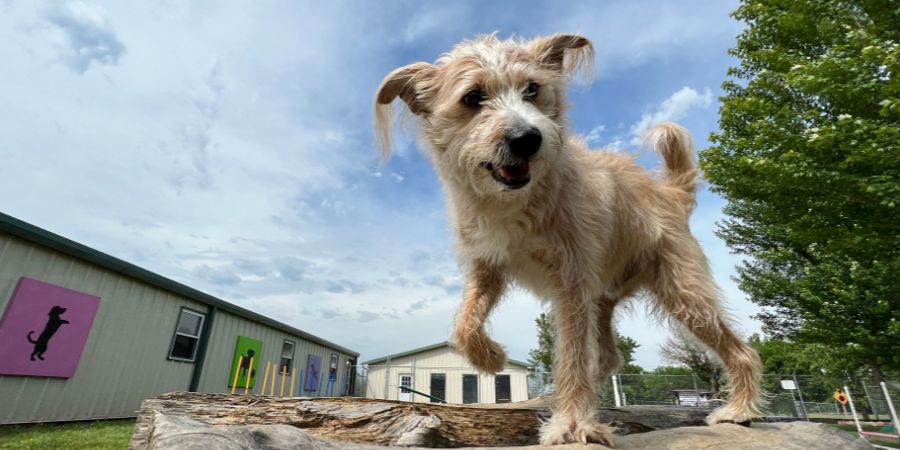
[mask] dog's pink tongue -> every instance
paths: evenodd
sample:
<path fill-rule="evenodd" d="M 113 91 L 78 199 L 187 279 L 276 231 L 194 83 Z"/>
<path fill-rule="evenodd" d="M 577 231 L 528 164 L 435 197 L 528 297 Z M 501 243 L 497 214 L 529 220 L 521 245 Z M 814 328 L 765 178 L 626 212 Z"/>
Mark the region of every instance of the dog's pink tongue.
<path fill-rule="evenodd" d="M 501 166 L 500 171 L 502 176 L 507 179 L 519 179 L 527 177 L 529 174 L 529 166 L 528 162 L 524 162 L 517 165 L 513 165 Z"/>

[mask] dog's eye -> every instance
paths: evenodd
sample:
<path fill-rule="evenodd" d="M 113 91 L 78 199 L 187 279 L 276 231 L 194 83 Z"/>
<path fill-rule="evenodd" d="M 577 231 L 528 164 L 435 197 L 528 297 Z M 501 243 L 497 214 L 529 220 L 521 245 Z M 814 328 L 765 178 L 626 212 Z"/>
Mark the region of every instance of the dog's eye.
<path fill-rule="evenodd" d="M 536 98 L 538 94 L 539 86 L 536 82 L 530 82 L 524 91 L 523 95 L 525 99 L 532 100 Z"/>
<path fill-rule="evenodd" d="M 483 91 L 477 90 L 472 90 L 466 93 L 462 99 L 462 102 L 466 105 L 470 107 L 478 107 L 485 97 Z"/>

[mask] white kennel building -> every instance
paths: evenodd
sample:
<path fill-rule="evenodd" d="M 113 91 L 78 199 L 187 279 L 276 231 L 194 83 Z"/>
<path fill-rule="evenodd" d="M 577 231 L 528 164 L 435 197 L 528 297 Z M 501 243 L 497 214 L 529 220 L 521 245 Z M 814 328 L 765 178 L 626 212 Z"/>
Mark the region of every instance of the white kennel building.
<path fill-rule="evenodd" d="M 447 342 L 432 345 L 363 362 L 367 370 L 366 394 L 367 398 L 386 399 L 425 403 L 439 400 L 401 389 L 405 387 L 453 404 L 490 403 L 503 403 L 528 400 L 527 379 L 530 367 L 524 362 L 508 359 L 505 369 L 496 374 L 485 374 L 472 367 L 465 358 Z"/>

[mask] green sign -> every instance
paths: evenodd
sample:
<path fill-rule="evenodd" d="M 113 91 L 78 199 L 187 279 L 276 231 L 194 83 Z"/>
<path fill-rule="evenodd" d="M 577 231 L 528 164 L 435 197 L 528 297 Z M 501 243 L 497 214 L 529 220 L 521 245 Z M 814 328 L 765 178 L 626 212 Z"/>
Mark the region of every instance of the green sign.
<path fill-rule="evenodd" d="M 235 378 L 235 373 L 237 373 L 237 387 L 239 388 L 247 386 L 247 378 L 249 375 L 250 381 L 249 387 L 253 388 L 259 375 L 258 367 L 262 364 L 260 360 L 262 353 L 262 341 L 257 340 L 242 336 L 238 336 L 228 381 L 228 387 L 233 385 Z M 238 366 L 240 361 L 240 369 Z"/>

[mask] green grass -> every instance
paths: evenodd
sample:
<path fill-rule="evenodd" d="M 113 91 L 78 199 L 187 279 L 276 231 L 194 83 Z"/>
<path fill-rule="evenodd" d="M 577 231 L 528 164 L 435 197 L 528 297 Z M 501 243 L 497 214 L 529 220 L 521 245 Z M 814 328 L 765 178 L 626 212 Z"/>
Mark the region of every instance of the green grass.
<path fill-rule="evenodd" d="M 880 438 L 876 437 L 866 436 L 866 438 L 870 443 L 892 448 L 896 448 L 900 449 L 900 440 Z M 856 424 L 835 424 L 834 426 L 842 430 L 856 434 L 857 432 Z M 881 427 L 880 426 L 862 425 L 863 431 L 880 431 Z"/>
<path fill-rule="evenodd" d="M 68 450 L 119 449 L 126 449 L 135 424 L 135 419 L 124 419 L 90 422 L 56 423 L 0 426 L 0 449 L 64 449 Z"/>

